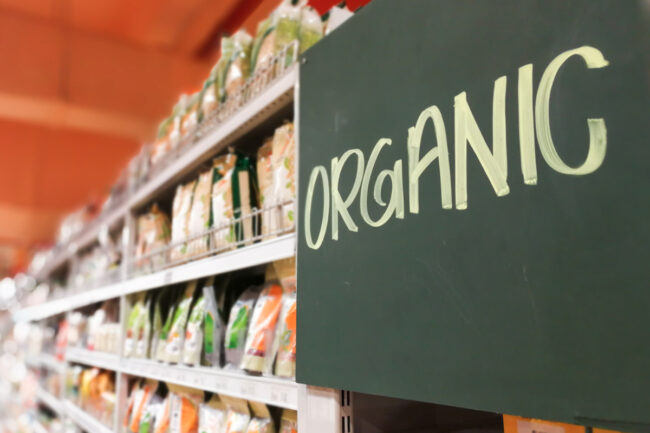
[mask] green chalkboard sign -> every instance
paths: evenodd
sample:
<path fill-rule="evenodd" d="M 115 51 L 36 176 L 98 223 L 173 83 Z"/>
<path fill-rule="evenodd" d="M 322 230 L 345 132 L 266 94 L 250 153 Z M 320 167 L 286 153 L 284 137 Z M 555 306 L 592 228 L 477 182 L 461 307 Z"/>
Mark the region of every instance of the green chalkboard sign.
<path fill-rule="evenodd" d="M 299 295 L 297 380 L 303 383 L 629 431 L 650 431 L 650 110 L 646 2 L 613 0 L 376 0 L 306 53 L 300 72 L 299 233 L 298 266 Z"/>

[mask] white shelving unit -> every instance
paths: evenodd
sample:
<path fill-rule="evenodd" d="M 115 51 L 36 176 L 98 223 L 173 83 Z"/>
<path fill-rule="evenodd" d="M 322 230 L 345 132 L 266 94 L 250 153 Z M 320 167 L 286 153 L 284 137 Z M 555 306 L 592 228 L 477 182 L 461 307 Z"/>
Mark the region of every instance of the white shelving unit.
<path fill-rule="evenodd" d="M 61 415 L 65 412 L 62 404 L 60 400 L 55 396 L 50 393 L 44 389 L 39 387 L 36 391 L 36 396 L 37 400 L 50 408 L 54 412 L 59 415 Z"/>
<path fill-rule="evenodd" d="M 150 274 L 141 276 L 69 296 L 19 310 L 13 314 L 14 320 L 19 321 L 36 321 L 91 304 L 138 292 L 213 275 L 221 274 L 251 267 L 290 257 L 295 254 L 296 246 L 295 234 L 289 234 L 278 238 L 191 262 Z"/>
<path fill-rule="evenodd" d="M 36 368 L 44 368 L 54 372 L 58 374 L 62 374 L 65 367 L 65 363 L 56 359 L 54 356 L 42 353 L 36 356 L 31 356 L 26 359 L 26 363 L 29 367 Z"/>
<path fill-rule="evenodd" d="M 249 99 L 237 107 L 211 129 L 201 130 L 196 141 L 184 146 L 152 173 L 150 178 L 134 190 L 115 208 L 103 213 L 66 245 L 58 247 L 35 277 L 42 282 L 67 264 L 76 261 L 78 252 L 95 242 L 102 231 L 123 225 L 126 229 L 118 278 L 109 284 L 89 283 L 84 289 L 54 300 L 12 311 L 14 321 L 38 321 L 95 303 L 120 297 L 120 314 L 122 324 L 126 318 L 127 295 L 200 278 L 249 268 L 294 256 L 296 252 L 296 234 L 290 233 L 229 251 L 191 261 L 147 274 L 132 277 L 131 269 L 136 215 L 147 204 L 197 170 L 200 166 L 247 134 L 260 127 L 269 129 L 265 122 L 277 119 L 293 107 L 296 139 L 299 135 L 298 128 L 299 109 L 298 105 L 299 71 L 297 63 L 286 67 L 284 54 L 280 53 L 281 65 L 263 89 L 253 89 Z M 66 366 L 72 363 L 98 367 L 116 372 L 117 402 L 112 424 L 116 425 L 126 403 L 126 376 L 145 377 L 296 410 L 301 433 L 341 433 L 341 400 L 339 391 L 310 387 L 279 378 L 255 376 L 217 368 L 171 365 L 143 359 L 128 359 L 116 354 L 107 354 L 70 347 L 66 352 L 66 362 L 55 370 L 63 376 Z M 62 401 L 53 396 L 44 394 L 39 398 L 90 433 L 108 433 L 113 431 L 69 401 Z M 54 366 L 50 361 L 42 359 L 39 364 Z"/>
<path fill-rule="evenodd" d="M 63 403 L 65 414 L 80 427 L 90 433 L 113 433 L 113 429 L 106 426 L 70 401 L 65 400 Z"/>

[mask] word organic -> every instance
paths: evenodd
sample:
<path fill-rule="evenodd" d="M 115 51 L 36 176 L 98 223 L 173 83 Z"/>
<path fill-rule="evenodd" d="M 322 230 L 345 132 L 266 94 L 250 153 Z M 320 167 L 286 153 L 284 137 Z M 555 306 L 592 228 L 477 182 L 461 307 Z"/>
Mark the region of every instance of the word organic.
<path fill-rule="evenodd" d="M 331 214 L 331 235 L 333 240 L 339 240 L 339 217 L 350 231 L 357 232 L 358 227 L 348 210 L 358 196 L 361 217 L 368 226 L 380 227 L 391 218 L 403 219 L 405 215 L 403 160 L 396 160 L 392 169 L 384 169 L 377 174 L 373 187 L 373 200 L 384 209 L 378 220 L 371 217 L 368 210 L 369 190 L 375 164 L 383 148 L 393 144 L 390 138 L 379 138 L 366 161 L 364 154 L 360 149 L 354 148 L 331 160 L 330 175 L 324 165 L 315 166 L 310 173 L 304 209 L 304 231 L 307 245 L 314 250 L 320 248 L 327 233 Z M 571 56 L 580 56 L 589 69 L 606 67 L 608 63 L 601 52 L 594 47 L 584 46 L 561 53 L 553 59 L 544 71 L 538 87 L 533 108 L 533 64 L 521 66 L 518 71 L 518 113 L 521 168 L 525 185 L 537 184 L 537 168 L 535 148 L 535 135 L 543 160 L 554 170 L 565 175 L 586 175 L 598 169 L 604 161 L 607 141 L 605 120 L 601 118 L 587 120 L 589 135 L 589 148 L 584 162 L 578 168 L 567 165 L 558 154 L 552 138 L 549 116 L 551 90 L 558 71 Z M 459 210 L 467 209 L 467 150 L 469 146 L 479 161 L 497 196 L 509 195 L 506 138 L 506 96 L 507 76 L 495 79 L 493 92 L 492 151 L 479 128 L 468 102 L 464 91 L 454 97 L 455 207 Z M 447 136 L 440 109 L 434 105 L 422 111 L 414 126 L 408 129 L 407 152 L 408 211 L 413 214 L 419 213 L 419 179 L 425 169 L 437 160 L 440 176 L 441 203 L 443 209 L 453 209 L 452 185 Z M 344 199 L 339 191 L 339 179 L 345 165 L 356 158 L 356 175 L 353 186 Z M 312 233 L 312 203 L 319 178 L 323 194 L 323 210 L 317 236 Z M 421 157 L 420 150 L 424 127 L 430 119 L 435 131 L 436 145 Z M 387 204 L 380 195 L 385 182 L 390 182 L 390 199 Z"/>

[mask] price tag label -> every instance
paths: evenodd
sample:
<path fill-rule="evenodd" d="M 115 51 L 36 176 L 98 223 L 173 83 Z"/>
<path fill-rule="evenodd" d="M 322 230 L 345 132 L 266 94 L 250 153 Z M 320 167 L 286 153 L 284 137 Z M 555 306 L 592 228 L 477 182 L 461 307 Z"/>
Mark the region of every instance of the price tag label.
<path fill-rule="evenodd" d="M 282 388 L 272 387 L 271 390 L 271 397 L 272 401 L 280 403 L 288 403 L 288 392 Z"/>
<path fill-rule="evenodd" d="M 245 383 L 242 383 L 240 387 L 240 391 L 244 396 L 251 397 L 255 395 L 255 387 L 253 384 L 244 382 Z"/>
<path fill-rule="evenodd" d="M 212 385 L 214 389 L 222 392 L 227 390 L 227 383 L 220 377 L 215 377 Z"/>

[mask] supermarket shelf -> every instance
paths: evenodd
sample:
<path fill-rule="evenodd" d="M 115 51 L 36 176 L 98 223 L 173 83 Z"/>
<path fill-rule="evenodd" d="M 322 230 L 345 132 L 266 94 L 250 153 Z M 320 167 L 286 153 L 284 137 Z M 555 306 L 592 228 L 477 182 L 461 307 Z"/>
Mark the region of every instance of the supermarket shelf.
<path fill-rule="evenodd" d="M 111 428 L 107 427 L 95 418 L 80 408 L 70 401 L 65 401 L 63 404 L 67 415 L 69 418 L 85 431 L 95 433 L 113 433 Z"/>
<path fill-rule="evenodd" d="M 255 128 L 287 106 L 293 99 L 293 91 L 298 79 L 298 68 L 295 64 L 277 78 L 230 117 L 193 144 L 174 161 L 137 190 L 120 205 L 100 215 L 66 245 L 62 245 L 59 249 L 37 274 L 36 278 L 41 281 L 66 262 L 78 251 L 96 240 L 101 229 L 105 226 L 112 227 L 127 215 L 128 211 L 149 201 L 156 193 L 177 181 L 204 162 L 206 158 L 225 148 L 238 138 Z"/>
<path fill-rule="evenodd" d="M 90 366 L 93 366 L 108 370 L 117 370 L 119 363 L 119 359 L 118 355 L 110 353 L 106 353 L 79 348 L 68 348 L 66 351 L 66 362 L 78 363 Z"/>
<path fill-rule="evenodd" d="M 163 364 L 155 361 L 138 359 L 126 359 L 121 361 L 120 370 L 124 373 L 135 376 L 149 378 L 235 397 L 262 402 L 270 405 L 297 410 L 298 404 L 298 384 L 290 380 L 247 375 L 244 373 L 208 367 L 194 367 Z"/>
<path fill-rule="evenodd" d="M 256 96 L 249 101 L 234 114 L 195 143 L 176 160 L 138 190 L 128 201 L 128 207 L 133 208 L 146 203 L 155 193 L 176 182 L 186 174 L 204 162 L 206 158 L 231 144 L 235 140 L 262 123 L 283 108 L 293 100 L 293 89 L 297 82 L 298 76 L 298 67 L 294 65 Z"/>
<path fill-rule="evenodd" d="M 36 396 L 37 400 L 49 407 L 53 411 L 59 415 L 63 414 L 63 408 L 60 400 L 56 397 L 44 389 L 39 387 L 36 391 Z"/>
<path fill-rule="evenodd" d="M 280 237 L 184 264 L 151 274 L 138 277 L 99 288 L 18 310 L 13 315 L 14 321 L 36 321 L 80 307 L 124 295 L 208 276 L 230 272 L 255 266 L 286 258 L 292 257 L 296 250 L 296 234 L 292 233 Z"/>
<path fill-rule="evenodd" d="M 52 355 L 42 353 L 37 356 L 30 356 L 26 359 L 26 363 L 29 367 L 36 368 L 45 368 L 50 370 L 59 374 L 63 373 L 65 366 L 63 362 L 59 361 Z"/>

